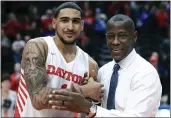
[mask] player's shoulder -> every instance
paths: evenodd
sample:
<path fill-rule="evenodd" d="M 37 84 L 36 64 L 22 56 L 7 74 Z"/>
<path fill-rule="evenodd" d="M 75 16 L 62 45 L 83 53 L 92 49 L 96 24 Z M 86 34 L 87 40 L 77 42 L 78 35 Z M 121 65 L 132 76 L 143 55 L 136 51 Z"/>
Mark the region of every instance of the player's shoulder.
<path fill-rule="evenodd" d="M 92 57 L 88 55 L 89 64 L 96 65 L 97 65 L 97 63 Z"/>
<path fill-rule="evenodd" d="M 90 70 L 94 70 L 98 71 L 99 69 L 98 63 L 90 56 L 88 57 L 89 59 L 89 66 Z"/>
<path fill-rule="evenodd" d="M 48 50 L 48 46 L 46 42 L 43 38 L 44 37 L 35 37 L 37 38 L 33 38 L 29 40 L 26 44 L 26 48 L 28 46 L 36 45 L 40 48 L 45 48 L 46 52 Z"/>
<path fill-rule="evenodd" d="M 34 43 L 42 43 L 46 44 L 45 39 L 44 41 L 43 37 L 35 37 L 37 38 L 33 38 L 28 41 L 27 44 Z"/>
<path fill-rule="evenodd" d="M 26 45 L 23 52 L 22 57 L 25 57 L 27 53 L 27 52 L 30 48 L 34 49 L 34 50 L 39 52 L 40 51 L 46 58 L 47 56 L 48 50 L 48 46 L 44 39 L 42 38 L 44 37 L 38 37 L 36 38 L 30 39 L 26 44 Z"/>

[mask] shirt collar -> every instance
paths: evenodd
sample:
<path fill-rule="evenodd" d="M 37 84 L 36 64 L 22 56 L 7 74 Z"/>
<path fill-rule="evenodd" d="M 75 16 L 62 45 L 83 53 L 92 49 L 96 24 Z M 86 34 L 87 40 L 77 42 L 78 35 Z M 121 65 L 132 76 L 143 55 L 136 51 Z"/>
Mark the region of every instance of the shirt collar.
<path fill-rule="evenodd" d="M 128 67 L 134 59 L 135 58 L 137 53 L 136 52 L 134 48 L 128 55 L 128 56 L 125 57 L 125 58 L 118 62 L 119 65 L 121 69 L 124 69 Z M 113 62 L 114 66 L 116 63 L 114 59 Z"/>

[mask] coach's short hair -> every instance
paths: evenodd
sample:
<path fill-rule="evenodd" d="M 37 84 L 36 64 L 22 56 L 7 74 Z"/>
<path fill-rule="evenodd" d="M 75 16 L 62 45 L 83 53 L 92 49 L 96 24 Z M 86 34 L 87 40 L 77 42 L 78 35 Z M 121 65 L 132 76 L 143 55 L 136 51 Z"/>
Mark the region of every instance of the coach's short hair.
<path fill-rule="evenodd" d="M 110 23 L 112 23 L 114 21 L 122 21 L 127 22 L 130 26 L 130 27 L 134 33 L 135 29 L 135 25 L 133 21 L 129 16 L 122 14 L 118 14 L 116 15 L 115 15 L 108 20 L 107 25 Z"/>
<path fill-rule="evenodd" d="M 59 13 L 61 9 L 68 8 L 76 9 L 76 10 L 80 11 L 81 15 L 81 18 L 83 18 L 83 14 L 82 10 L 78 5 L 73 2 L 66 2 L 62 4 L 56 8 L 54 17 L 57 18 Z"/>

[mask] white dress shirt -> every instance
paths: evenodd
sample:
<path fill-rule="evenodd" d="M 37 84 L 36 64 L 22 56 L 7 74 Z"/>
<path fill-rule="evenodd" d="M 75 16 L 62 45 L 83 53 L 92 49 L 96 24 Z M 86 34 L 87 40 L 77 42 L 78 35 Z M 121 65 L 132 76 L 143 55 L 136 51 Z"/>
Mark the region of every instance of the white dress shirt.
<path fill-rule="evenodd" d="M 162 87 L 160 81 L 159 76 L 156 70 L 149 62 L 144 59 L 138 54 L 136 52 L 134 48 L 129 55 L 118 63 L 120 67 L 120 68 L 118 72 L 118 84 L 116 89 L 115 98 L 115 107 L 116 109 L 109 110 L 105 109 L 107 108 L 107 103 L 108 95 L 110 84 L 110 80 L 113 72 L 113 68 L 116 62 L 114 60 L 106 64 L 99 69 L 98 75 L 98 79 L 100 83 L 104 84 L 104 87 L 105 91 L 104 96 L 102 99 L 102 107 L 98 106 L 97 109 L 96 117 L 149 117 L 154 117 L 157 111 L 160 104 L 161 95 L 162 91 Z"/>

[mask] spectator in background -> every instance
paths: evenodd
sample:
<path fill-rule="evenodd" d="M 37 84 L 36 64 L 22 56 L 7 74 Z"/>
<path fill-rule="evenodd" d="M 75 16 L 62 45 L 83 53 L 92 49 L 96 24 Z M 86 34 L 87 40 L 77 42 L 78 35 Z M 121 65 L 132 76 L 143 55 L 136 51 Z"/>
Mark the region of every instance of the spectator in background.
<path fill-rule="evenodd" d="M 53 19 L 53 11 L 51 9 L 47 9 L 46 12 L 46 14 L 41 17 L 41 22 L 43 26 L 42 25 L 43 31 L 46 31 L 48 28 L 49 24 L 51 24 Z"/>
<path fill-rule="evenodd" d="M 96 19 L 95 24 L 94 30 L 97 32 L 105 33 L 106 29 L 106 22 L 107 18 L 106 14 L 102 13 L 100 8 L 96 8 L 95 19 L 96 17 L 95 21 Z"/>
<path fill-rule="evenodd" d="M 2 51 L 1 56 L 6 57 L 4 56 L 9 56 L 10 52 L 11 48 L 10 50 L 11 46 L 11 42 L 5 34 L 3 29 L 1 29 L 1 47 Z"/>
<path fill-rule="evenodd" d="M 33 38 L 38 37 L 42 36 L 41 35 L 41 34 L 40 30 L 36 21 L 32 21 L 34 22 L 31 22 L 29 29 L 25 32 L 25 35 L 28 35 Z"/>
<path fill-rule="evenodd" d="M 140 14 L 139 18 L 137 22 L 137 26 L 140 27 L 142 27 L 148 18 L 150 14 L 150 4 L 146 3 L 143 8 L 142 12 Z"/>
<path fill-rule="evenodd" d="M 21 74 L 20 70 L 21 68 L 20 63 L 15 63 L 14 68 L 14 72 L 10 75 L 11 81 L 11 89 L 17 92 L 18 91 L 18 87 Z"/>
<path fill-rule="evenodd" d="M 18 33 L 16 36 L 16 40 L 12 43 L 12 47 L 13 53 L 14 63 L 20 62 L 21 61 L 21 57 L 22 51 L 25 45 L 25 43 L 22 39 L 21 41 L 21 35 Z"/>
<path fill-rule="evenodd" d="M 158 66 L 159 62 L 158 64 L 159 60 L 159 57 L 157 52 L 153 52 L 149 59 L 149 61 L 156 69 L 157 70 L 158 70 Z"/>
<path fill-rule="evenodd" d="M 128 3 L 124 4 L 124 14 L 130 17 L 131 17 L 131 12 L 130 5 L 131 4 Z"/>
<path fill-rule="evenodd" d="M 78 46 L 86 52 L 87 50 L 87 46 L 89 42 L 89 37 L 84 33 L 86 32 L 82 31 L 79 36 L 78 39 L 80 40 L 77 40 L 77 42 Z"/>
<path fill-rule="evenodd" d="M 158 40 L 159 35 L 157 38 L 153 38 L 152 40 L 152 37 L 155 37 L 157 30 L 158 26 L 156 25 L 158 25 L 155 14 L 154 11 L 155 13 L 156 8 L 154 4 L 153 5 L 148 2 L 145 2 L 144 6 L 141 7 L 143 7 L 141 13 L 139 10 L 140 14 L 139 18 L 137 18 L 137 27 L 139 31 L 141 36 L 139 37 L 143 36 L 147 36 L 150 40 L 149 39 L 149 43 L 148 43 L 145 41 L 144 40 L 143 44 L 150 44 L 154 42 L 152 41 L 156 39 L 158 41 L 155 42 L 157 43 L 159 42 L 156 42 L 161 40 Z"/>
<path fill-rule="evenodd" d="M 8 48 L 8 50 L 11 46 L 11 42 L 7 36 L 5 34 L 3 29 L 1 29 L 1 47 L 6 48 Z"/>
<path fill-rule="evenodd" d="M 10 71 L 9 67 L 13 66 L 13 60 L 11 48 L 11 42 L 7 36 L 6 37 L 5 33 L 3 29 L 1 29 L 1 58 L 2 56 L 1 60 L 2 58 L 1 62 L 2 61 L 1 65 L 2 63 L 1 67 L 3 71 L 7 71 L 10 72 Z M 12 72 L 12 69 L 11 70 Z"/>
<path fill-rule="evenodd" d="M 118 13 L 119 6 L 119 2 L 116 1 L 112 1 L 111 4 L 109 4 L 107 11 L 109 12 L 107 12 L 109 17 L 110 17 Z"/>
<path fill-rule="evenodd" d="M 119 9 L 118 10 L 119 15 L 120 14 L 124 14 L 132 18 L 133 21 L 136 22 L 136 16 L 137 8 L 136 3 L 132 1 L 132 3 L 132 5 L 131 3 L 131 2 L 124 2 L 121 4 L 120 5 Z M 134 7 L 132 9 L 131 5 Z M 135 24 L 135 26 L 136 26 L 136 25 Z"/>
<path fill-rule="evenodd" d="M 36 6 L 30 5 L 29 8 L 28 7 L 30 21 L 35 21 L 36 22 L 40 21 L 40 16 L 38 12 L 38 8 Z"/>
<path fill-rule="evenodd" d="M 106 14 L 102 13 L 102 12 L 101 8 L 95 8 L 95 17 L 94 28 L 93 28 L 94 30 L 92 35 L 94 36 L 90 38 L 91 40 L 91 44 L 89 46 L 88 51 L 89 49 L 88 53 L 96 60 L 98 59 L 98 54 L 97 52 L 102 45 L 103 44 L 105 43 L 105 38 L 106 26 L 106 22 L 107 18 Z"/>
<path fill-rule="evenodd" d="M 167 89 L 169 88 L 168 81 L 169 77 L 168 79 L 168 73 L 169 73 L 165 67 L 161 64 L 159 62 L 159 54 L 157 52 L 153 52 L 150 57 L 149 60 L 150 63 L 155 67 L 159 74 L 162 86 L 162 90 L 163 88 L 162 92 L 163 90 L 162 95 L 168 94 L 168 90 Z"/>
<path fill-rule="evenodd" d="M 40 34 L 43 30 L 41 28 L 42 24 L 41 23 L 40 15 L 38 11 L 38 8 L 36 6 L 32 5 L 30 5 L 29 8 L 29 17 L 31 24 L 31 25 L 30 29 L 33 34 L 31 34 L 31 37 L 36 37 L 40 36 Z"/>
<path fill-rule="evenodd" d="M 170 69 L 170 27 L 167 32 L 169 33 L 167 33 L 168 35 L 164 37 L 167 37 L 162 39 L 163 41 L 160 46 L 160 65 L 162 65 L 162 68 L 163 66 L 164 71 L 163 73 L 164 77 L 161 81 L 163 85 L 163 95 L 168 95 L 166 96 L 170 97 L 170 72 L 169 73 Z M 167 102 L 169 105 L 170 103 L 170 98 L 169 98 Z"/>
<path fill-rule="evenodd" d="M 156 13 L 156 15 L 155 13 L 158 23 L 159 31 L 162 36 L 168 35 L 167 34 L 167 28 L 169 27 L 168 20 L 168 13 L 165 5 L 162 1 L 160 4 L 160 8 L 159 9 Z"/>
<path fill-rule="evenodd" d="M 32 38 L 28 35 L 25 35 L 24 38 L 25 43 L 26 43 Z"/>
<path fill-rule="evenodd" d="M 93 12 L 92 9 L 90 8 L 89 1 L 86 1 L 84 2 L 84 6 L 83 7 L 84 7 L 83 13 L 84 13 L 85 20 L 87 18 L 87 20 L 86 21 L 84 20 L 84 22 L 87 22 L 85 24 L 93 24 L 94 18 L 92 18 Z M 89 17 L 89 16 L 91 16 Z M 88 18 L 87 17 L 88 17 Z"/>
<path fill-rule="evenodd" d="M 17 34 L 20 27 L 20 26 L 19 22 L 18 22 L 16 17 L 14 13 L 10 13 L 9 15 L 9 19 L 3 24 L 2 25 L 3 29 L 4 28 L 5 33 L 9 38 L 10 40 L 14 40 L 16 35 Z"/>
<path fill-rule="evenodd" d="M 93 12 L 91 8 L 89 6 L 89 2 L 87 1 L 85 2 L 84 3 L 84 11 L 83 9 L 84 15 L 84 32 L 85 30 L 84 34 L 85 32 L 87 36 L 88 35 L 90 38 L 93 33 L 93 30 L 95 19 L 93 16 Z"/>
<path fill-rule="evenodd" d="M 48 27 L 46 31 L 45 30 L 42 36 L 55 36 L 55 32 L 52 26 L 52 24 L 48 24 Z"/>
<path fill-rule="evenodd" d="M 20 21 L 21 19 L 20 24 L 20 31 L 21 29 L 20 34 L 22 31 L 22 34 L 27 31 L 30 27 L 30 23 L 29 16 L 27 15 L 21 15 Z"/>
<path fill-rule="evenodd" d="M 2 103 L 1 109 L 2 107 L 1 114 L 2 114 L 1 117 L 13 117 L 14 107 L 16 103 L 16 92 L 11 90 L 10 89 L 10 78 L 9 74 L 5 73 L 2 75 L 1 84 L 2 92 L 1 90 L 2 94 L 2 99 L 1 103 Z"/>
<path fill-rule="evenodd" d="M 151 7 L 151 14 L 155 14 L 157 10 L 157 8 L 155 4 L 154 3 Z"/>

